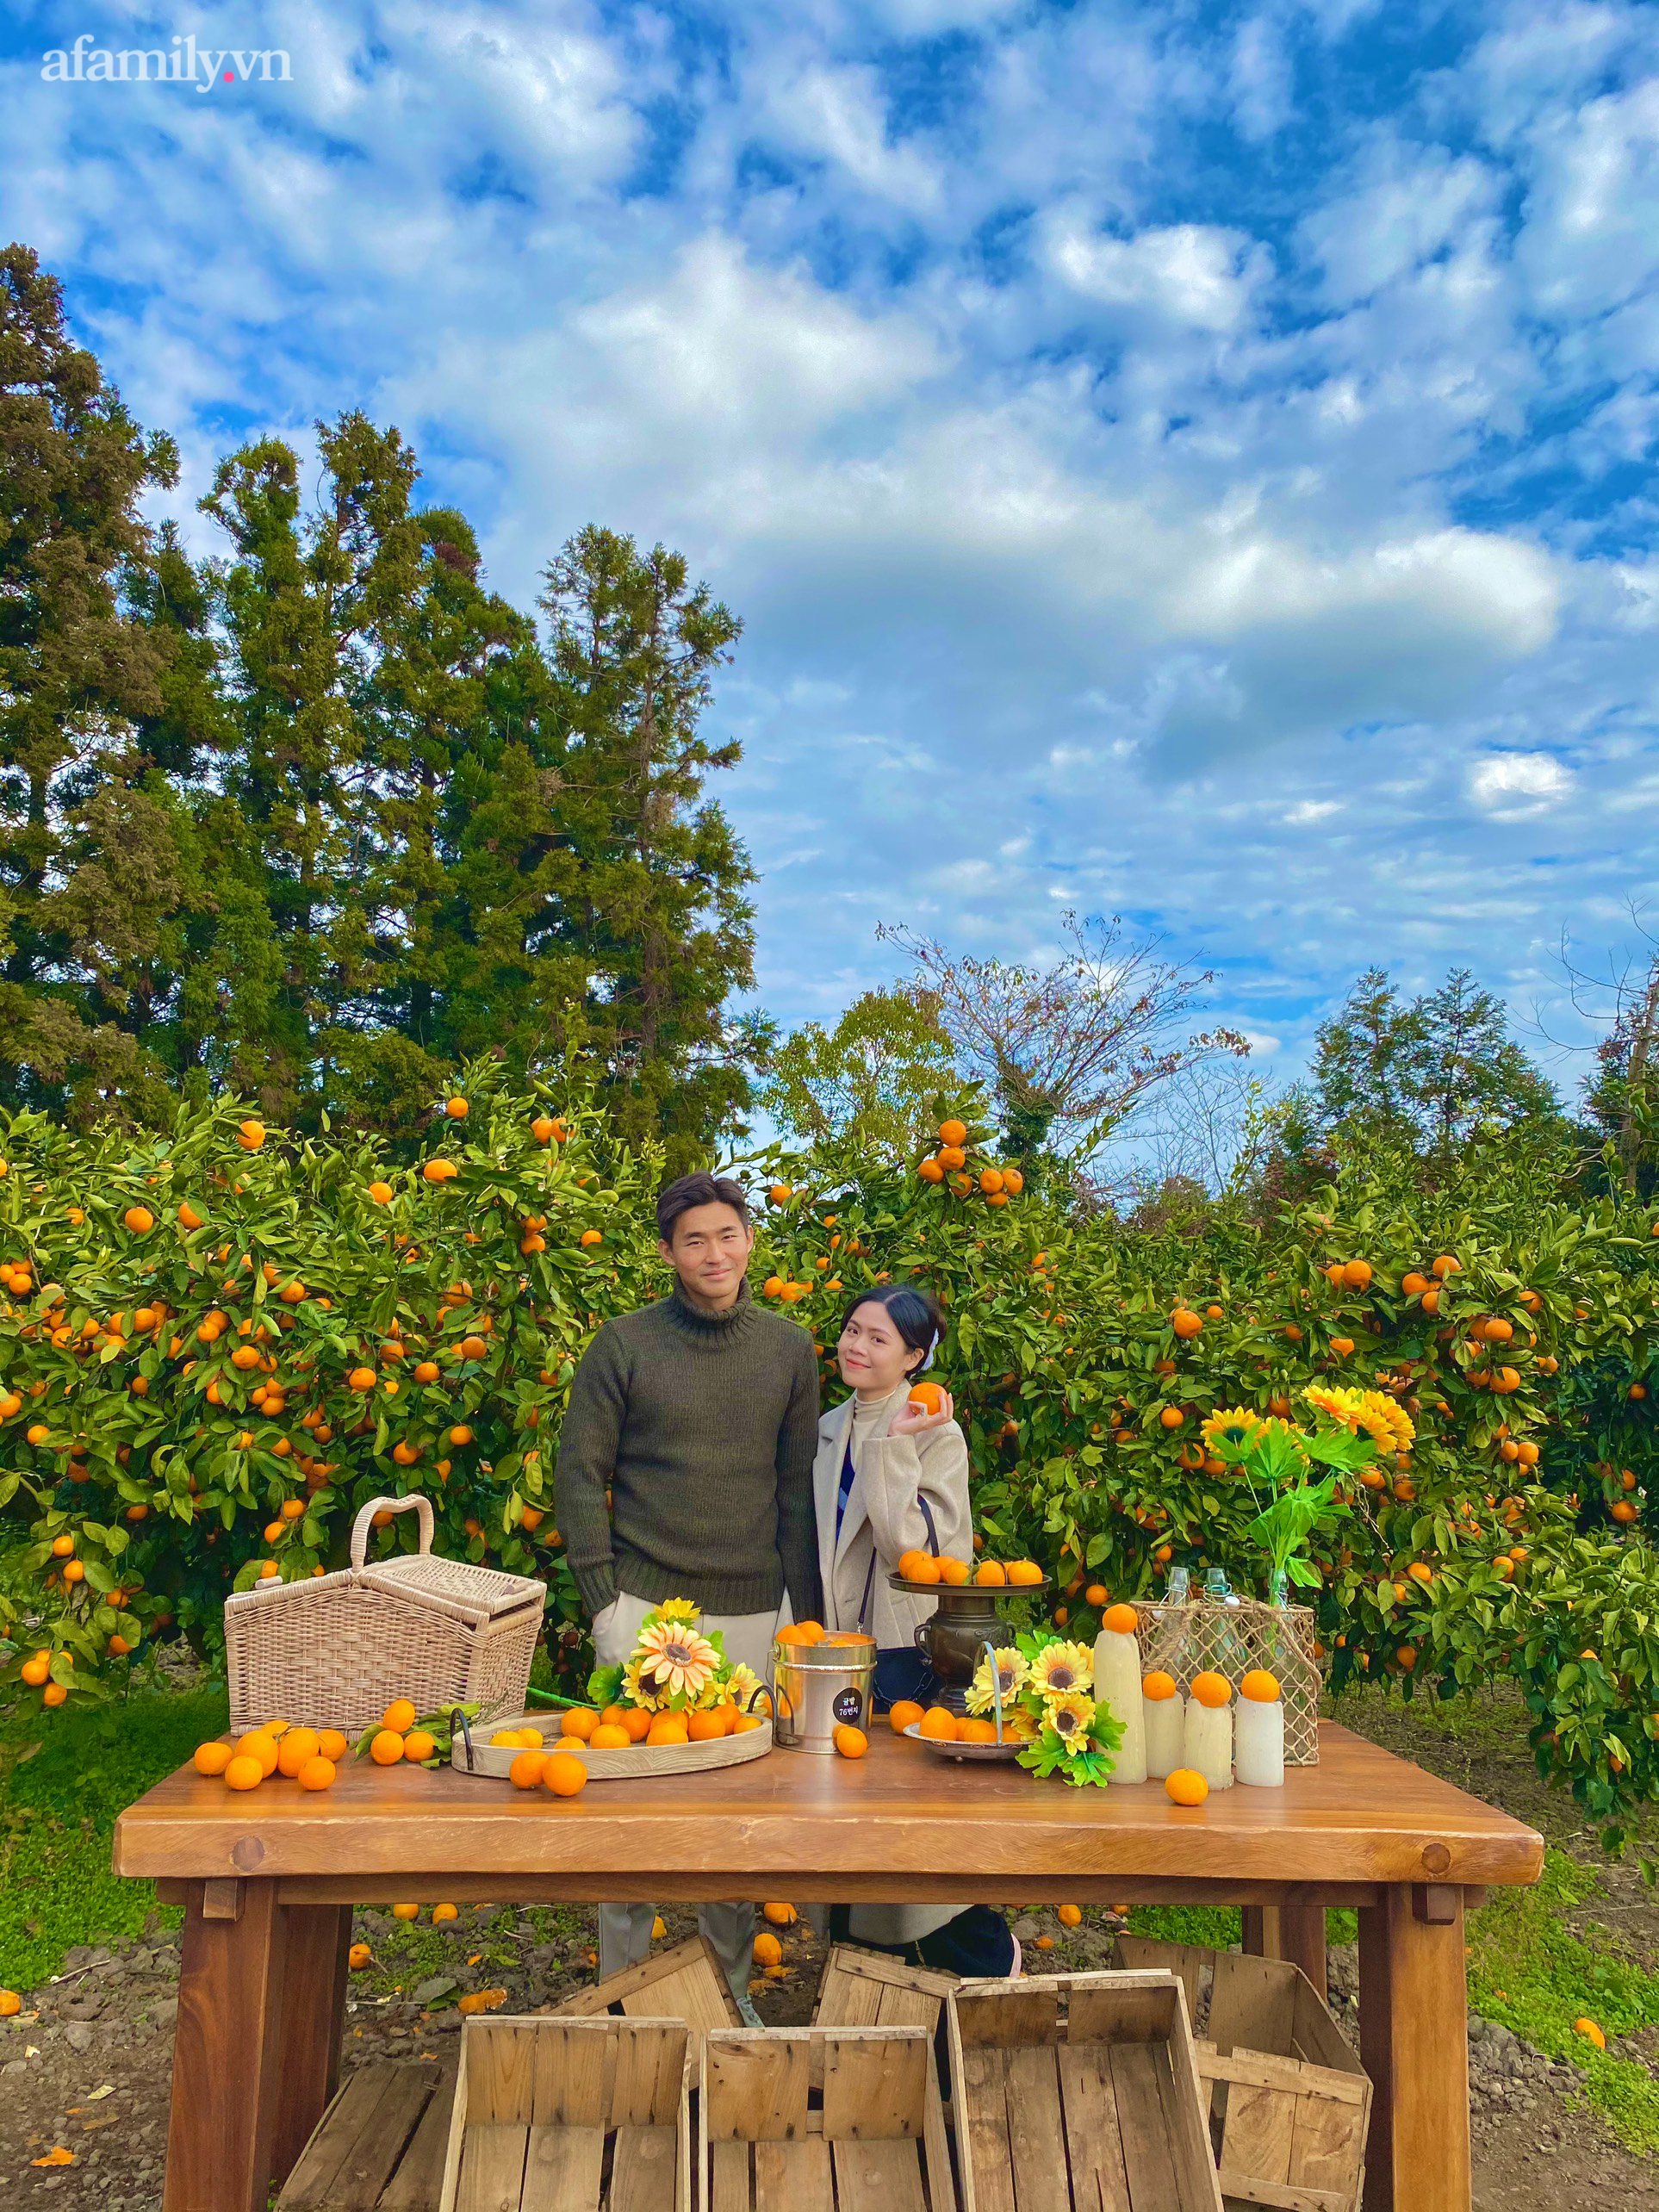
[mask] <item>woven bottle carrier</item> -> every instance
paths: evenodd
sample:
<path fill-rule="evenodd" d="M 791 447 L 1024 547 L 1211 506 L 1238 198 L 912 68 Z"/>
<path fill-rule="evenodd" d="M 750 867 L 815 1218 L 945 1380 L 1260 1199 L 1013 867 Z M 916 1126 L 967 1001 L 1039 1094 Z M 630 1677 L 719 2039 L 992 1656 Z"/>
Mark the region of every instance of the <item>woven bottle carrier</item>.
<path fill-rule="evenodd" d="M 422 1715 L 457 1703 L 475 1703 L 485 1715 L 523 1707 L 547 1593 L 543 1582 L 432 1554 L 434 1512 L 424 1495 L 369 1500 L 352 1524 L 349 1569 L 291 1584 L 273 1580 L 225 1600 L 225 1634 L 233 1732 L 275 1718 L 356 1735 L 376 1721 L 393 1699 L 407 1696 Z M 413 1510 L 419 1519 L 418 1553 L 366 1564 L 367 1542 L 376 1513 Z"/>
<path fill-rule="evenodd" d="M 1308 1765 L 1319 1763 L 1318 1708 L 1322 1681 L 1314 1652 L 1314 1617 L 1308 1606 L 1277 1606 L 1243 1599 L 1236 1603 L 1190 1602 L 1180 1605 L 1137 1603 L 1138 1634 L 1142 1674 L 1158 1669 L 1170 1674 L 1184 1697 L 1196 1674 L 1209 1670 L 1225 1675 L 1237 1696 L 1244 1674 L 1259 1668 L 1271 1673 L 1280 1682 L 1284 1722 L 1284 1756 L 1287 1765 Z"/>

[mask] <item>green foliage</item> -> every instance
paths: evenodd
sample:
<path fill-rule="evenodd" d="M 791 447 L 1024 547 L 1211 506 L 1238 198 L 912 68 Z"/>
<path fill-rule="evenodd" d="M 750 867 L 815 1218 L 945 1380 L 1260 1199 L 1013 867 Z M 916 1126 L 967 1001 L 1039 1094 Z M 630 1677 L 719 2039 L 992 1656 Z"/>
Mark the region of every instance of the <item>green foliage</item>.
<path fill-rule="evenodd" d="M 891 1159 L 910 1160 L 931 1141 L 941 1114 L 940 1093 L 955 1090 L 951 1041 L 939 1024 L 935 1004 L 926 992 L 872 990 L 854 1002 L 830 1030 L 810 1022 L 766 1055 L 759 1102 L 786 1134 L 811 1145 L 833 1140 Z"/>

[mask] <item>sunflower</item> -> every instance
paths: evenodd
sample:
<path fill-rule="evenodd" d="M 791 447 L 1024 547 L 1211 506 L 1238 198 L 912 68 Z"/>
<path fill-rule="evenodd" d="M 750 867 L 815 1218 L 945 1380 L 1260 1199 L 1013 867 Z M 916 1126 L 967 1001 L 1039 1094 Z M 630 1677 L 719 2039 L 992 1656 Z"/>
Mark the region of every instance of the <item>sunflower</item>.
<path fill-rule="evenodd" d="M 1028 1666 L 1023 1656 L 1012 1646 L 1002 1648 L 996 1652 L 996 1668 L 1004 1715 L 1027 1678 Z M 967 1712 L 975 1716 L 992 1713 L 995 1706 L 990 1659 L 981 1660 L 966 1699 Z"/>
<path fill-rule="evenodd" d="M 1200 1433 L 1211 1451 L 1240 1453 L 1250 1442 L 1252 1433 L 1262 1423 L 1262 1417 L 1249 1409 L 1236 1407 L 1215 1410 L 1202 1422 Z"/>
<path fill-rule="evenodd" d="M 1382 1448 L 1397 1452 L 1408 1450 L 1415 1436 L 1414 1426 L 1409 1415 L 1392 1397 L 1378 1390 L 1365 1391 L 1361 1402 L 1360 1417 L 1361 1424 Z"/>
<path fill-rule="evenodd" d="M 643 1683 L 641 1675 L 642 1662 L 637 1658 L 632 1660 L 624 1668 L 620 1687 L 621 1701 L 649 1710 L 655 1710 L 657 1703 L 655 1683 Z"/>
<path fill-rule="evenodd" d="M 1042 1724 L 1045 1730 L 1051 1730 L 1064 1743 L 1069 1744 L 1081 1743 L 1087 1738 L 1096 1710 L 1094 1700 L 1079 1691 L 1072 1690 L 1046 1701 L 1042 1716 Z"/>
<path fill-rule="evenodd" d="M 660 1622 L 674 1622 L 695 1623 L 700 1617 L 700 1609 L 693 1601 L 682 1598 L 675 1598 L 663 1602 L 656 1610 L 656 1619 Z"/>
<path fill-rule="evenodd" d="M 1351 1427 L 1357 1426 L 1357 1408 L 1354 1403 L 1356 1394 L 1351 1391 L 1319 1385 L 1309 1385 L 1303 1389 L 1302 1395 L 1306 1401 L 1333 1420 Z"/>
<path fill-rule="evenodd" d="M 1045 1646 L 1031 1662 L 1028 1683 L 1045 1701 L 1092 1687 L 1092 1649 L 1081 1643 L 1057 1640 Z"/>
<path fill-rule="evenodd" d="M 760 1685 L 760 1677 L 743 1662 L 735 1662 L 724 1685 L 718 1686 L 719 1693 L 714 1701 L 728 1699 L 744 1711 L 749 1710 L 749 1700 Z"/>
<path fill-rule="evenodd" d="M 720 1657 L 716 1647 L 695 1630 L 677 1621 L 659 1621 L 642 1629 L 636 1650 L 641 1688 L 648 1685 L 658 1699 L 682 1697 L 694 1702 L 712 1678 Z"/>

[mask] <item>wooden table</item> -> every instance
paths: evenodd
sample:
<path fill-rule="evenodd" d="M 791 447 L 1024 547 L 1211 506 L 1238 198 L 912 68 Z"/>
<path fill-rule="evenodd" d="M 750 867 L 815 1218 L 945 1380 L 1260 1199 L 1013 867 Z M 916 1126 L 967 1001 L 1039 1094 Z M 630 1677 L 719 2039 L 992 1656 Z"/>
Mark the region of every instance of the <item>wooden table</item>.
<path fill-rule="evenodd" d="M 164 2212 L 264 2212 L 270 2183 L 286 2175 L 332 2092 L 338 2076 L 351 1906 L 357 1904 L 710 1899 L 1236 1904 L 1245 1907 L 1247 1945 L 1296 1959 L 1323 1987 L 1325 1908 L 1359 1911 L 1361 2055 L 1376 2086 L 1366 2187 L 1366 2212 L 1467 2212 L 1470 2200 L 1463 1917 L 1487 1885 L 1531 1883 L 1542 1867 L 1542 1839 L 1526 1827 L 1335 1725 L 1322 1724 L 1320 1765 L 1289 1770 L 1283 1792 L 1235 1788 L 1191 1811 L 1171 1806 L 1159 1784 L 1082 1790 L 1035 1780 L 1014 1765 L 957 1766 L 882 1732 L 860 1763 L 780 1751 L 751 1764 L 679 1779 L 596 1784 L 567 1801 L 445 1772 L 354 1765 L 320 1798 L 278 1780 L 244 1797 L 183 1768 L 121 1816 L 113 1849 L 117 1873 L 156 1879 L 163 1899 L 186 1906 Z"/>

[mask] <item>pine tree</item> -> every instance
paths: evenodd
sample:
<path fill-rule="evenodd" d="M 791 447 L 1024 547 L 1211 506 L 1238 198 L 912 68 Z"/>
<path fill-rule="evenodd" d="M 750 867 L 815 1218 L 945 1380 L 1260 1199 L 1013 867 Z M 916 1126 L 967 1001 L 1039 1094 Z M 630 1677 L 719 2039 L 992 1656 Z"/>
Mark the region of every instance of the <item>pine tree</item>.
<path fill-rule="evenodd" d="M 110 1109 L 142 1115 L 165 1104 L 165 1071 L 142 1041 L 151 1011 L 134 984 L 156 951 L 163 926 L 177 904 L 181 863 L 178 811 L 165 782 L 146 785 L 147 763 L 134 738 L 137 719 L 159 711 L 166 660 L 164 642 L 123 604 L 123 587 L 147 562 L 151 541 L 139 508 L 146 487 L 174 482 L 177 458 L 171 439 L 143 434 L 90 352 L 74 345 L 65 328 L 60 287 L 27 247 L 13 244 L 0 254 L 0 1098 L 53 1108 L 83 1121 Z"/>

